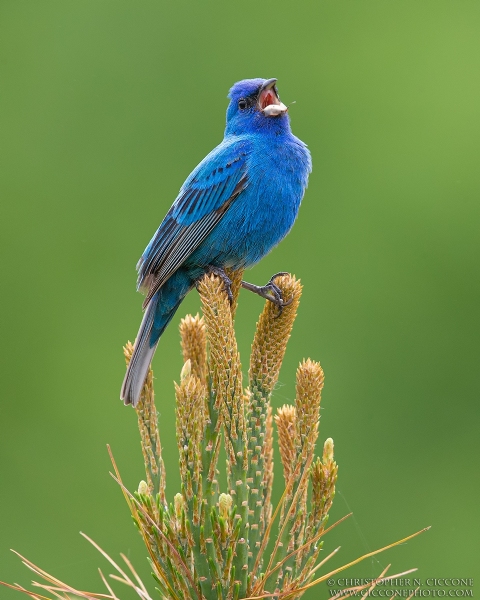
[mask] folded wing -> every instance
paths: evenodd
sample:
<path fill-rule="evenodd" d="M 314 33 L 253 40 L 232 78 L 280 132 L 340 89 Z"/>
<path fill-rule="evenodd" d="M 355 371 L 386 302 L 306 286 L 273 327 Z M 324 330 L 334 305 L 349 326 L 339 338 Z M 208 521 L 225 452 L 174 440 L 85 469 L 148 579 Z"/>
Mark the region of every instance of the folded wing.
<path fill-rule="evenodd" d="M 152 297 L 165 282 L 186 260 L 212 231 L 235 200 L 248 184 L 246 161 L 248 154 L 248 143 L 236 141 L 235 144 L 222 143 L 205 158 L 192 173 L 182 187 L 175 201 L 146 249 L 137 265 L 138 276 L 137 287 L 147 293 L 144 303 L 144 307 L 148 305 Z"/>

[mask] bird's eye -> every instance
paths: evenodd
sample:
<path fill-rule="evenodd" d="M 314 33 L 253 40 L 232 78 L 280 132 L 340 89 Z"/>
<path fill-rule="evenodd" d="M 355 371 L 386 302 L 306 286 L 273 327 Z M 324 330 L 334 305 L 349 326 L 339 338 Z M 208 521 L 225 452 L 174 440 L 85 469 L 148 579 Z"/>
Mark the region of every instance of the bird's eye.
<path fill-rule="evenodd" d="M 238 102 L 238 107 L 240 110 L 244 110 L 247 108 L 248 104 L 246 100 L 247 99 L 241 98 Z"/>

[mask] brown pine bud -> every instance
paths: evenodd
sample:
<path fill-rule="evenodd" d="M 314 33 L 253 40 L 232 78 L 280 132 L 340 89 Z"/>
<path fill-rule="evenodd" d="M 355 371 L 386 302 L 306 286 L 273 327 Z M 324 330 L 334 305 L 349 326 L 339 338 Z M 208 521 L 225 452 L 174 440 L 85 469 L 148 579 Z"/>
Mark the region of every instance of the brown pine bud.
<path fill-rule="evenodd" d="M 191 364 L 191 369 L 198 379 L 204 383 L 206 382 L 207 357 L 206 338 L 204 319 L 197 316 L 187 315 L 180 323 L 180 329 L 182 350 L 184 363 L 190 360 Z"/>
<path fill-rule="evenodd" d="M 296 441 L 296 408 L 289 405 L 285 405 L 279 408 L 275 417 L 279 439 L 279 448 L 284 472 L 285 482 L 288 485 L 291 481 L 292 471 L 295 467 L 297 454 Z"/>
<path fill-rule="evenodd" d="M 289 274 L 275 279 L 275 283 L 281 290 L 285 301 L 291 300 L 290 304 L 284 307 L 280 316 L 278 307 L 268 300 L 257 324 L 256 332 L 252 346 L 249 375 L 251 389 L 257 387 L 269 393 L 272 391 L 278 379 L 280 369 L 296 315 L 300 299 L 302 288 L 299 280 Z"/>

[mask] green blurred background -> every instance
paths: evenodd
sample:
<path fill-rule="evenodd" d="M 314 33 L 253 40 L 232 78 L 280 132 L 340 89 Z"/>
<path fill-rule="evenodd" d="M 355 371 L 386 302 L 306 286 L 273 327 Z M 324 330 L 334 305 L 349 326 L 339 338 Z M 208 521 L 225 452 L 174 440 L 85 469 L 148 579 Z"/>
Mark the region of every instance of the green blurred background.
<path fill-rule="evenodd" d="M 31 575 L 9 551 L 12 547 L 74 585 L 101 590 L 96 566 L 109 567 L 77 532 L 85 531 L 114 556 L 125 551 L 150 584 L 144 551 L 119 489 L 110 476 L 106 444 L 110 443 L 126 484 L 134 489 L 143 475 L 135 414 L 117 399 L 124 369 L 121 345 L 136 334 L 141 317 L 141 296 L 135 293 L 135 263 L 191 169 L 222 139 L 228 87 L 244 77 L 277 77 L 283 102 L 290 103 L 293 130 L 312 150 L 314 169 L 297 224 L 283 244 L 247 275 L 260 284 L 276 271 L 289 270 L 303 279 L 304 296 L 274 400 L 276 406 L 293 400 L 295 368 L 304 356 L 321 360 L 326 372 L 320 438 L 334 437 L 340 475 L 333 519 L 353 510 L 354 516 L 325 539 L 326 549 L 343 546 L 332 567 L 432 524 L 430 532 L 350 571 L 351 575 L 371 577 L 392 561 L 392 573 L 416 566 L 420 577 L 473 577 L 479 574 L 478 378 L 479 374 L 480 7 L 478 0 L 336 0 L 295 3 L 286 0 L 251 2 L 133 0 L 0 0 L 0 73 L 1 309 L 0 579 L 27 584 Z M 182 366 L 177 327 L 181 315 L 200 308 L 196 292 L 189 296 L 162 340 L 154 362 L 170 498 L 178 491 L 172 382 Z M 243 291 L 237 324 L 244 365 L 262 300 Z M 304 596 L 311 599 L 329 595 L 323 586 Z M 17 598 L 15 593 L 2 589 L 0 598 Z M 277 496 L 282 476 L 277 470 Z"/>

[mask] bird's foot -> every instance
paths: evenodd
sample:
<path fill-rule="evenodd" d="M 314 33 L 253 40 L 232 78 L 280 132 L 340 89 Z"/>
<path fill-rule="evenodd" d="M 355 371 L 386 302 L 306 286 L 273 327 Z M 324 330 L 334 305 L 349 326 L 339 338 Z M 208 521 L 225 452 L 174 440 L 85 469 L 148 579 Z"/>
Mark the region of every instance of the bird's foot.
<path fill-rule="evenodd" d="M 243 281 L 240 283 L 243 288 L 253 292 L 270 301 L 278 307 L 279 311 L 276 318 L 281 315 L 284 307 L 289 305 L 293 301 L 293 297 L 288 300 L 283 300 L 283 295 L 281 289 L 273 281 L 278 277 L 288 275 L 286 272 L 279 272 L 272 276 L 268 283 L 264 286 L 259 286 Z"/>
<path fill-rule="evenodd" d="M 223 282 L 225 291 L 229 300 L 230 304 L 232 304 L 234 299 L 233 294 L 231 289 L 232 281 L 227 275 L 223 269 L 218 267 L 213 266 L 209 266 L 207 272 L 207 273 L 217 275 Z"/>

